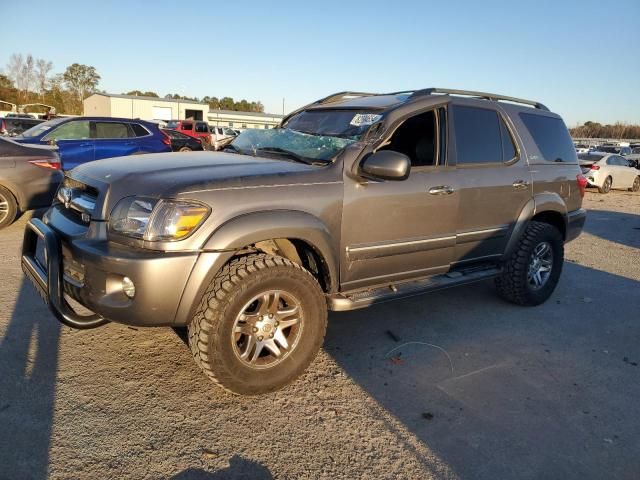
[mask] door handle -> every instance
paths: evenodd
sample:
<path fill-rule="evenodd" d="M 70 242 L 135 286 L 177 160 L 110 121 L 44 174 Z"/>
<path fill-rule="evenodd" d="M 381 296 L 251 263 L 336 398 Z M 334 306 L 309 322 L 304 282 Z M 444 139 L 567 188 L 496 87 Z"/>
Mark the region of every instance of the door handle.
<path fill-rule="evenodd" d="M 454 193 L 454 189 L 451 187 L 447 185 L 441 185 L 443 186 L 438 186 L 432 187 L 428 190 L 430 195 L 449 195 L 453 193 Z"/>
<path fill-rule="evenodd" d="M 529 182 L 522 180 L 515 180 L 512 185 L 514 189 L 521 190 L 527 189 L 528 185 L 529 187 Z"/>

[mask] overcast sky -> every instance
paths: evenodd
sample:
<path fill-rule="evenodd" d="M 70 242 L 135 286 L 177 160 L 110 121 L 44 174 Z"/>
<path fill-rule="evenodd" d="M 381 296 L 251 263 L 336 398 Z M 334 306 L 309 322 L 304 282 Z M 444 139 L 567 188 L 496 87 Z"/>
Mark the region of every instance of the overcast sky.
<path fill-rule="evenodd" d="M 587 121 L 640 123 L 640 0 L 578 1 L 495 2 L 365 1 L 282 2 L 245 0 L 241 2 L 113 1 L 28 1 L 0 0 L 1 35 L 0 68 L 4 67 L 12 53 L 28 53 L 53 61 L 56 73 L 75 62 L 95 66 L 102 78 L 99 88 L 115 94 L 135 89 L 202 97 L 206 95 L 263 101 L 267 112 L 282 113 L 283 97 L 287 111 L 336 91 L 349 90 L 382 92 L 435 86 L 488 91 L 538 100 L 563 116 L 570 126 Z"/>

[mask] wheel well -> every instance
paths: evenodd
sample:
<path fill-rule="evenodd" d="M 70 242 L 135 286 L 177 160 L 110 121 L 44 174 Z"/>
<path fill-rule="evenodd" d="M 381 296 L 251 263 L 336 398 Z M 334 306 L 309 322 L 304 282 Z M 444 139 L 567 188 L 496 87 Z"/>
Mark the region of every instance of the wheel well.
<path fill-rule="evenodd" d="M 281 256 L 290 260 L 300 265 L 311 273 L 319 283 L 324 292 L 330 292 L 332 285 L 332 281 L 327 264 L 323 256 L 312 244 L 300 239 L 276 238 L 254 243 L 241 249 L 235 254 L 233 258 L 255 252 L 260 252 L 268 254 Z"/>
<path fill-rule="evenodd" d="M 544 211 L 536 214 L 531 220 L 546 223 L 552 225 L 558 229 L 562 235 L 564 240 L 566 237 L 566 224 L 563 216 L 561 213 L 554 211 Z"/>

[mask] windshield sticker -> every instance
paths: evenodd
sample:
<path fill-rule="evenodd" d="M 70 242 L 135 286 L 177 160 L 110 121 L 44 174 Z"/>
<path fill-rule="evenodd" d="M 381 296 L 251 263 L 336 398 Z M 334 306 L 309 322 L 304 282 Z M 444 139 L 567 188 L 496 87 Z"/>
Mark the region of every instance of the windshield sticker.
<path fill-rule="evenodd" d="M 382 115 L 376 114 L 362 114 L 358 113 L 360 114 L 356 114 L 350 122 L 350 125 L 358 127 L 363 126 L 370 125 L 374 123 L 380 119 Z"/>

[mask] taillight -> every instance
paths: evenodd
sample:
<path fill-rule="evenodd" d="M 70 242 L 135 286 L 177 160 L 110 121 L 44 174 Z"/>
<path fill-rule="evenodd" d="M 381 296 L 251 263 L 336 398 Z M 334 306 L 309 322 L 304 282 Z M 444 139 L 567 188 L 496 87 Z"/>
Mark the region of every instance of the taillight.
<path fill-rule="evenodd" d="M 598 165 L 592 165 L 591 168 L 591 170 L 599 170 L 600 168 L 600 166 Z"/>
<path fill-rule="evenodd" d="M 162 137 L 162 142 L 166 145 L 171 146 L 171 138 L 166 133 L 161 131 Z"/>
<path fill-rule="evenodd" d="M 59 160 L 48 157 L 44 157 L 42 158 L 38 158 L 28 161 L 32 164 L 40 167 L 47 168 L 55 170 L 61 170 L 61 164 Z"/>
<path fill-rule="evenodd" d="M 584 197 L 586 188 L 588 183 L 586 178 L 582 174 L 578 174 L 576 177 L 577 185 L 580 192 L 581 197 Z"/>

